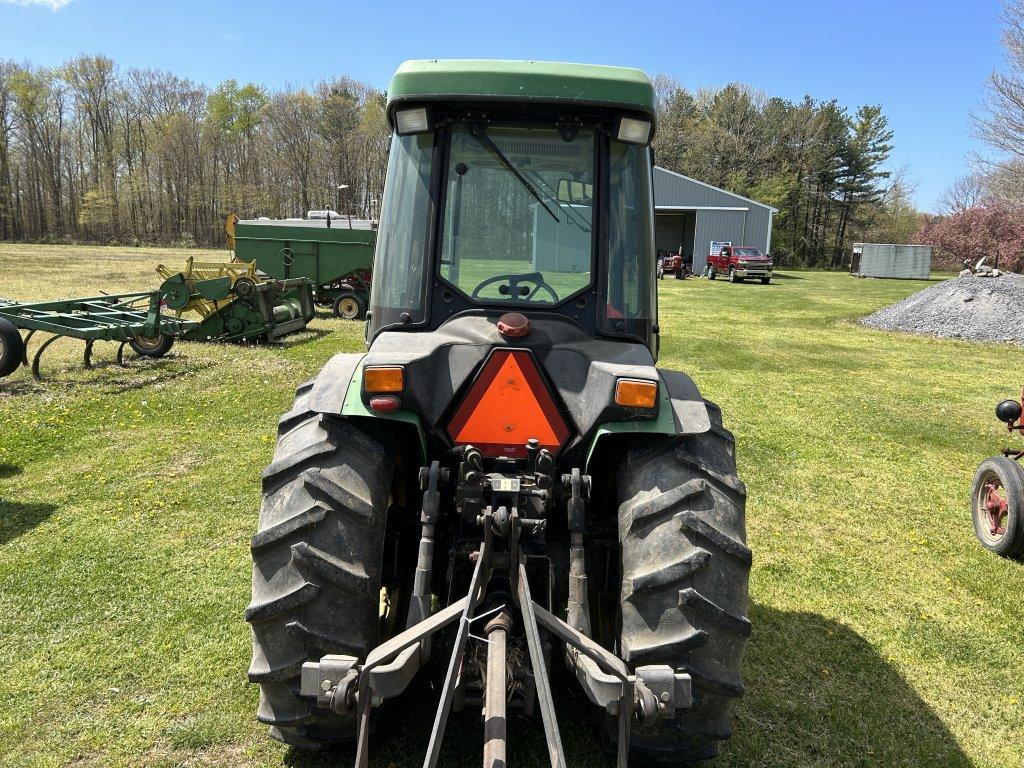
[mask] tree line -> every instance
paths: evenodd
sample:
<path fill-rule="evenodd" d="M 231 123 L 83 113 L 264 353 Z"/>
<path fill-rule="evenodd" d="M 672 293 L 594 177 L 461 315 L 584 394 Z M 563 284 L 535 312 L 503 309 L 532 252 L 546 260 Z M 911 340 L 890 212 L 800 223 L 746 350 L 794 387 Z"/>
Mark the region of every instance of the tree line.
<path fill-rule="evenodd" d="M 228 80 L 213 89 L 163 71 L 136 69 L 122 71 L 106 56 L 82 55 L 52 69 L 0 60 L 0 240 L 222 245 L 226 213 L 274 218 L 301 215 L 311 208 L 339 208 L 362 217 L 373 214 L 381 196 L 389 135 L 382 93 L 345 76 L 306 88 L 286 88 L 274 93 L 259 85 Z"/>
<path fill-rule="evenodd" d="M 920 215 L 910 200 L 911 190 L 902 173 L 894 173 L 887 167 L 894 137 L 880 105 L 863 105 L 852 113 L 833 100 L 819 102 L 808 96 L 796 103 L 777 97 L 770 97 L 741 84 L 731 84 L 719 89 L 688 90 L 672 78 L 656 78 L 660 116 L 655 148 L 659 165 L 776 207 L 771 248 L 777 257 L 790 264 L 838 268 L 848 259 L 853 242 L 903 242 L 920 224 Z"/>
<path fill-rule="evenodd" d="M 159 70 L 121 69 L 107 56 L 81 55 L 54 69 L 0 60 L 0 240 L 220 245 L 226 213 L 276 218 L 302 215 L 311 208 L 331 208 L 360 216 L 374 216 L 382 194 L 389 131 L 381 92 L 345 76 L 310 86 L 269 90 L 261 85 L 228 80 L 213 88 Z M 740 84 L 692 92 L 665 76 L 657 78 L 659 126 L 654 145 L 659 165 L 777 207 L 772 250 L 785 262 L 839 267 L 855 240 L 901 242 L 919 227 L 919 217 L 902 176 L 886 169 L 893 137 L 880 106 L 866 105 L 851 114 L 835 101 L 773 99 Z"/>

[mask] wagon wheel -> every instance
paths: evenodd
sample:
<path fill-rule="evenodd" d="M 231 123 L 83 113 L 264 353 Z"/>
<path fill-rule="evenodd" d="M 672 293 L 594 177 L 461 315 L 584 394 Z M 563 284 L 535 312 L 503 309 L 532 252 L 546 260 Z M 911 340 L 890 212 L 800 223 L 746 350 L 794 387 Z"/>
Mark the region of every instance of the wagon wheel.
<path fill-rule="evenodd" d="M 361 318 L 365 312 L 365 306 L 359 296 L 353 293 L 343 293 L 337 297 L 333 303 L 333 312 L 336 317 L 349 320 L 356 320 Z"/>
<path fill-rule="evenodd" d="M 988 458 L 981 463 L 975 475 L 972 491 L 972 514 L 976 536 L 982 545 L 992 551 L 1005 556 L 1014 556 L 1020 553 L 1024 547 L 1024 472 L 1018 463 L 1004 456 Z"/>
<path fill-rule="evenodd" d="M 174 341 L 174 337 L 170 335 L 158 332 L 155 336 L 149 337 L 140 334 L 129 340 L 128 343 L 137 354 L 144 357 L 160 358 L 167 354 L 173 345 Z"/>

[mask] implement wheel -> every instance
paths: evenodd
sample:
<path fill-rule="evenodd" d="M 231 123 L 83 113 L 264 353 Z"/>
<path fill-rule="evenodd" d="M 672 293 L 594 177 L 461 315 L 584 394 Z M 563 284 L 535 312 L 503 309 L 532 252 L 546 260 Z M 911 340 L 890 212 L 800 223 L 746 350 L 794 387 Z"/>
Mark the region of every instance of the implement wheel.
<path fill-rule="evenodd" d="M 974 476 L 971 500 L 973 523 L 976 536 L 984 547 L 997 554 L 1008 557 L 1018 557 L 1024 549 L 1024 470 L 1016 461 L 1003 456 L 987 458 L 982 462 Z"/>
<path fill-rule="evenodd" d="M 150 337 L 139 335 L 132 338 L 128 342 L 132 349 L 139 355 L 145 357 L 161 358 L 169 352 L 174 343 L 174 337 L 168 334 L 158 333 L 156 336 Z"/>
<path fill-rule="evenodd" d="M 341 293 L 334 301 L 332 307 L 335 316 L 343 319 L 352 320 L 362 319 L 365 315 L 366 309 L 364 302 L 356 293 Z"/>
<path fill-rule="evenodd" d="M 620 654 L 632 668 L 647 664 L 667 665 L 692 675 L 693 708 L 679 710 L 676 718 L 653 725 L 634 725 L 630 743 L 631 765 L 676 766 L 715 756 L 718 743 L 731 737 L 729 711 L 732 699 L 742 694 L 741 659 L 751 625 L 747 617 L 748 581 L 753 555 L 745 543 L 745 487 L 736 475 L 733 435 L 722 427 L 720 409 L 708 402 L 712 428 L 704 434 L 648 441 L 630 449 L 620 469 L 618 522 L 622 564 Z M 614 721 L 608 724 L 614 739 Z"/>
<path fill-rule="evenodd" d="M 356 734 L 356 718 L 317 708 L 315 701 L 298 696 L 302 664 L 330 653 L 363 657 L 377 644 L 380 627 L 386 623 L 380 618 L 382 574 L 386 519 L 395 466 L 395 448 L 384 433 L 373 433 L 352 423 L 310 411 L 306 405 L 313 381 L 298 388 L 294 408 L 280 420 L 273 462 L 263 471 L 263 498 L 258 532 L 251 541 L 253 563 L 252 600 L 245 613 L 253 634 L 253 658 L 247 675 L 261 690 L 257 719 L 269 726 L 272 737 L 301 748 L 315 748 L 328 743 L 352 739 Z"/>
<path fill-rule="evenodd" d="M 25 354 L 25 344 L 17 327 L 8 320 L 0 318 L 0 377 L 7 376 L 14 372 L 23 361 Z"/>

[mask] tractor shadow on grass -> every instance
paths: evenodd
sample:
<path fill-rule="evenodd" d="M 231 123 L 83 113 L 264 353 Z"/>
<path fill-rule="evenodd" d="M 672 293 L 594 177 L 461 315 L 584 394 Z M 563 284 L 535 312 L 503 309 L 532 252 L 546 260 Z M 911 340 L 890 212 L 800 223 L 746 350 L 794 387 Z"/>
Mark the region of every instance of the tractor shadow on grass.
<path fill-rule="evenodd" d="M 718 760 L 700 764 L 712 768 L 748 766 L 797 766 L 930 765 L 958 768 L 972 765 L 944 724 L 904 679 L 868 642 L 846 626 L 811 613 L 784 612 L 753 604 L 749 614 L 755 628 L 744 661 L 745 695 L 734 707 L 732 720 L 733 740 L 722 746 Z M 423 763 L 436 709 L 446 654 L 436 652 L 428 669 L 421 672 L 403 696 L 384 710 L 370 741 L 370 767 L 417 768 Z M 552 688 L 567 764 L 571 768 L 614 768 L 614 756 L 603 749 L 594 711 L 574 679 L 566 672 L 558 650 L 553 651 Z M 480 765 L 483 744 L 480 714 L 469 707 L 450 716 L 439 763 L 447 768 L 468 768 Z M 532 721 L 510 713 L 508 739 L 508 766 L 544 766 L 549 764 L 539 711 Z M 295 768 L 321 768 L 354 764 L 355 748 L 348 746 L 313 754 L 289 749 L 284 763 Z"/>
<path fill-rule="evenodd" d="M 939 765 L 950 768 L 973 765 L 943 722 L 907 681 L 867 640 L 845 625 L 813 613 L 781 611 L 755 604 L 748 611 L 754 628 L 743 663 L 746 693 L 733 710 L 734 741 L 722 749 L 722 765 L 853 766 L 868 765 Z"/>
<path fill-rule="evenodd" d="M 27 532 L 38 525 L 46 521 L 57 509 L 53 504 L 26 504 L 15 502 L 0 496 L 0 545 L 3 545 Z M 20 470 L 16 467 L 12 468 L 8 465 L 0 465 L 0 472 L 10 469 Z"/>

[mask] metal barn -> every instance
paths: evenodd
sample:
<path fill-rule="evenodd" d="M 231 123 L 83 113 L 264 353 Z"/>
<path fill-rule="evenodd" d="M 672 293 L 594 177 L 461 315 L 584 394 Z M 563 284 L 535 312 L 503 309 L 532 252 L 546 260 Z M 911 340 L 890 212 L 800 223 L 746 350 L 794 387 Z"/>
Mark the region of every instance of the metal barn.
<path fill-rule="evenodd" d="M 933 250 L 932 246 L 926 245 L 855 243 L 853 247 L 850 274 L 866 277 L 913 279 L 929 279 Z"/>
<path fill-rule="evenodd" d="M 684 262 L 692 262 L 692 269 L 696 274 L 705 268 L 712 242 L 727 243 L 757 247 L 766 253 L 770 253 L 772 222 L 777 209 L 661 167 L 654 168 L 655 226 L 656 250 L 682 253 Z"/>

